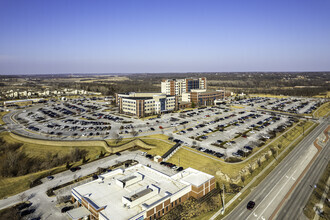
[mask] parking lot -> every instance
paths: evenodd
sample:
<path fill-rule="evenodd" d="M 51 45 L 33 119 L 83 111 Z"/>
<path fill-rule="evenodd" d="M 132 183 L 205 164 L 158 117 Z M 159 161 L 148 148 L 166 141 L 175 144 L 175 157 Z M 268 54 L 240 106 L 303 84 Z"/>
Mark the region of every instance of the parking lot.
<path fill-rule="evenodd" d="M 253 97 L 214 107 L 204 107 L 173 113 L 167 113 L 160 116 L 148 119 L 140 119 L 118 114 L 116 107 L 111 107 L 104 101 L 84 98 L 65 101 L 49 101 L 44 104 L 14 111 L 4 117 L 9 129 L 26 136 L 37 138 L 55 140 L 98 140 L 144 136 L 155 134 L 163 134 L 168 135 L 170 139 L 189 147 L 194 147 L 199 150 L 213 155 L 219 158 L 233 157 L 242 157 L 247 155 L 255 148 L 262 145 L 266 140 L 276 137 L 277 133 L 285 131 L 299 120 L 293 115 L 304 113 L 309 114 L 318 107 L 321 103 L 315 99 L 299 98 L 267 98 Z M 236 105 L 240 107 L 232 107 Z"/>

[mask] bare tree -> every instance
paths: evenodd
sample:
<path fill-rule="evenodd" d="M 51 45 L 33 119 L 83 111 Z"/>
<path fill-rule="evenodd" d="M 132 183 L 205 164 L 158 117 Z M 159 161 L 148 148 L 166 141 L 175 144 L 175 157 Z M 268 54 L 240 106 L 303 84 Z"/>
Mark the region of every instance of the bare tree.
<path fill-rule="evenodd" d="M 257 160 L 257 163 L 260 168 L 261 166 L 261 161 L 259 157 Z"/>
<path fill-rule="evenodd" d="M 267 152 L 265 155 L 266 160 L 270 159 L 269 158 L 269 154 Z"/>
<path fill-rule="evenodd" d="M 133 127 L 131 132 L 132 136 L 133 137 L 134 137 L 138 136 L 139 132 L 138 134 L 138 130 L 137 132 Z"/>
<path fill-rule="evenodd" d="M 253 169 L 251 163 L 248 168 L 249 172 L 252 174 L 254 170 Z"/>
<path fill-rule="evenodd" d="M 116 132 L 115 137 L 115 143 L 117 144 L 122 141 L 122 137 L 118 134 Z"/>
<path fill-rule="evenodd" d="M 245 185 L 245 176 L 241 175 L 241 180 L 243 184 L 243 188 Z"/>

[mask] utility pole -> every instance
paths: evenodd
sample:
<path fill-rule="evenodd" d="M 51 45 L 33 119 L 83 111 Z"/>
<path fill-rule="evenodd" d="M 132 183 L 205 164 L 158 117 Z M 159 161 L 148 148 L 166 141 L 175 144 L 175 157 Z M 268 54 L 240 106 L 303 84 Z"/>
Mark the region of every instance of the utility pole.
<path fill-rule="evenodd" d="M 222 196 L 223 196 L 222 200 L 223 202 L 223 206 L 221 212 L 222 216 L 224 214 L 225 210 L 225 188 L 223 183 L 223 192 Z"/>

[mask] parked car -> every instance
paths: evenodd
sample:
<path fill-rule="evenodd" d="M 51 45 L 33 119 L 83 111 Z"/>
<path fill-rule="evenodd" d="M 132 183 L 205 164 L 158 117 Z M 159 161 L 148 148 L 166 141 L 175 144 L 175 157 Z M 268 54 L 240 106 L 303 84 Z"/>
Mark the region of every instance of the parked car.
<path fill-rule="evenodd" d="M 62 213 L 64 213 L 74 208 L 74 206 L 65 206 L 67 207 L 63 207 L 61 210 Z"/>
<path fill-rule="evenodd" d="M 28 215 L 35 212 L 35 209 L 26 209 L 28 210 L 23 210 L 20 214 L 21 217 Z"/>

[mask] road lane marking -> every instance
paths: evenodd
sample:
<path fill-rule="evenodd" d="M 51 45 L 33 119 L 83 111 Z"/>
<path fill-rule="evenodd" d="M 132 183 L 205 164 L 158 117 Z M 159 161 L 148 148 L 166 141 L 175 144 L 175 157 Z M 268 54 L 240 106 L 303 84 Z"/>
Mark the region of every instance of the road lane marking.
<path fill-rule="evenodd" d="M 276 187 L 285 176 L 284 174 L 281 178 L 272 188 L 273 189 Z M 267 195 L 262 198 L 264 198 L 261 202 L 273 191 L 271 189 L 267 194 Z M 254 209 L 256 210 L 262 203 L 261 203 Z M 291 166 L 287 172 L 288 173 L 291 169 L 292 168 Z M 246 218 L 248 219 L 252 214 L 252 213 Z M 253 214 L 255 214 L 254 212 Z"/>
<path fill-rule="evenodd" d="M 284 183 L 286 184 L 283 184 L 283 185 L 270 202 L 262 212 L 260 215 L 262 215 L 272 203 L 277 197 L 278 195 L 287 184 L 291 179 L 297 170 L 295 170 L 292 174 L 290 178 Z M 265 199 L 267 197 L 266 195 Z"/>

